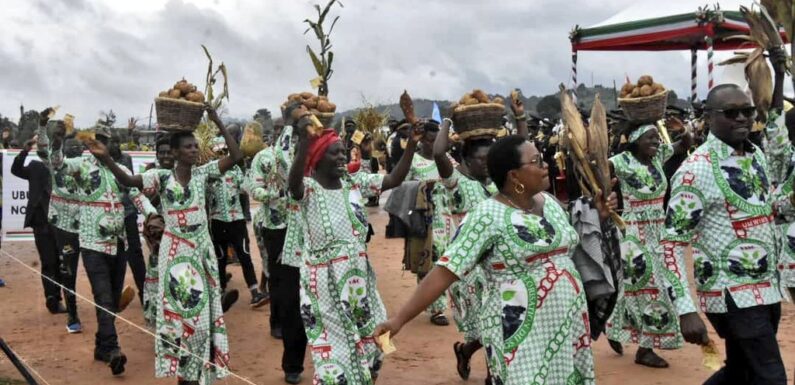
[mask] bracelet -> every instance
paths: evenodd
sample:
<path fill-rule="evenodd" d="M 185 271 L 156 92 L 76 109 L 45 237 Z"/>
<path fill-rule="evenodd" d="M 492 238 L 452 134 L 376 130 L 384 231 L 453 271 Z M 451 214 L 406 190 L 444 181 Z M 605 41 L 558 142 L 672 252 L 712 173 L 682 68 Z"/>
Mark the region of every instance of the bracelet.
<path fill-rule="evenodd" d="M 527 118 L 526 114 L 521 114 L 523 115 L 515 116 L 515 119 L 518 121 L 526 120 Z"/>
<path fill-rule="evenodd" d="M 446 117 L 442 119 L 442 122 L 446 122 L 447 121 L 452 128 L 453 124 L 453 121 L 449 118 Z"/>

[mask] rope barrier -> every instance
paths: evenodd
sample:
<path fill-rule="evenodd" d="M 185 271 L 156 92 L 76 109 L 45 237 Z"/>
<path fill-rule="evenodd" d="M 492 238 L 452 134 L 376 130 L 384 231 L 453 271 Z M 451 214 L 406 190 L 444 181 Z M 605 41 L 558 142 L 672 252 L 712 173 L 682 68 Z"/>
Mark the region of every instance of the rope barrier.
<path fill-rule="evenodd" d="M 43 278 L 60 287 L 65 291 L 107 313 L 148 335 L 154 337 L 157 343 L 163 342 L 186 353 L 191 356 L 201 361 L 206 365 L 210 365 L 220 370 L 225 371 L 231 376 L 249 385 L 258 385 L 247 378 L 233 372 L 228 368 L 223 368 L 212 362 L 208 361 L 184 348 L 166 340 L 161 339 L 160 337 L 141 326 L 99 305 L 82 295 L 68 288 L 37 270 L 29 266 L 19 259 L 0 248 L 0 253 L 8 257 Z"/>

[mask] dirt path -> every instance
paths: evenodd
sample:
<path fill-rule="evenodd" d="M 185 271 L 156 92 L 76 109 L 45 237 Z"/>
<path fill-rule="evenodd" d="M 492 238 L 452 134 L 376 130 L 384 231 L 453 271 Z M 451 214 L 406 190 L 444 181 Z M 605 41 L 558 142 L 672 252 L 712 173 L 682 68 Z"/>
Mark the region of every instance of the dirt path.
<path fill-rule="evenodd" d="M 40 280 L 27 269 L 0 255 L 0 278 L 7 280 L 7 287 L 0 289 L 0 336 L 51 384 L 176 384 L 175 380 L 155 380 L 153 364 L 153 338 L 117 320 L 121 346 L 129 359 L 126 373 L 121 378 L 112 378 L 109 369 L 93 360 L 93 334 L 96 329 L 95 314 L 85 302 L 78 302 L 84 329 L 84 334 L 68 335 L 65 330 L 65 315 L 51 315 L 45 310 Z M 399 385 L 414 384 L 482 384 L 485 377 L 484 355 L 479 352 L 473 359 L 472 375 L 469 381 L 461 381 L 456 374 L 452 345 L 459 337 L 453 325 L 443 328 L 431 325 L 426 316 L 420 316 L 404 328 L 395 341 L 398 351 L 388 357 L 378 383 Z M 233 370 L 257 384 L 284 384 L 280 368 L 281 342 L 269 337 L 267 307 L 254 311 L 247 307 L 248 296 L 239 266 L 231 266 L 230 271 L 235 275 L 229 285 L 242 291 L 241 300 L 225 317 L 229 330 Z M 628 346 L 624 358 L 612 353 L 603 337 L 594 344 L 598 385 L 623 384 L 675 385 L 700 384 L 709 376 L 709 371 L 701 366 L 700 348 L 690 345 L 681 350 L 661 353 L 671 364 L 671 368 L 661 370 L 649 369 L 633 364 L 635 347 Z M 416 286 L 412 275 L 401 271 L 402 240 L 388 240 L 383 237 L 387 216 L 378 208 L 370 212 L 377 234 L 370 245 L 370 254 L 379 279 L 379 289 L 390 314 L 405 302 Z M 785 303 L 779 336 L 788 375 L 792 377 L 795 355 L 795 307 Z M 32 265 L 38 266 L 33 242 L 3 243 L 4 250 Z M 121 316 L 143 326 L 141 306 L 136 300 Z M 0 355 L 0 377 L 19 378 L 10 362 Z M 90 297 L 90 287 L 81 263 L 79 274 L 78 292 Z M 304 384 L 311 384 L 311 359 L 307 356 Z M 244 382 L 229 378 L 217 384 L 240 384 Z M 260 266 L 259 254 L 254 250 L 256 267 Z M 132 276 L 128 273 L 127 282 L 132 285 Z"/>

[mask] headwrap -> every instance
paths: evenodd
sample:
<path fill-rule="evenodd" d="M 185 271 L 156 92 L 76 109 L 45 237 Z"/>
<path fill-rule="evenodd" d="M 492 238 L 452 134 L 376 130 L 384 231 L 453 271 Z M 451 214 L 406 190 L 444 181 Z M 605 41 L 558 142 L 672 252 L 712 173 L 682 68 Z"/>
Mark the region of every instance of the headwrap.
<path fill-rule="evenodd" d="M 306 176 L 310 176 L 312 172 L 323 157 L 327 149 L 333 144 L 341 140 L 335 130 L 326 128 L 322 131 L 320 135 L 312 139 L 310 145 L 309 144 L 308 156 L 304 171 Z"/>
<path fill-rule="evenodd" d="M 652 130 L 657 130 L 657 126 L 650 124 L 646 124 L 639 127 L 634 131 L 631 133 L 628 139 L 628 143 L 633 143 L 635 142 L 642 136 L 646 133 Z"/>
<path fill-rule="evenodd" d="M 227 148 L 226 142 L 224 137 L 220 136 L 215 136 L 211 141 L 211 149 L 213 153 L 217 153 Z"/>

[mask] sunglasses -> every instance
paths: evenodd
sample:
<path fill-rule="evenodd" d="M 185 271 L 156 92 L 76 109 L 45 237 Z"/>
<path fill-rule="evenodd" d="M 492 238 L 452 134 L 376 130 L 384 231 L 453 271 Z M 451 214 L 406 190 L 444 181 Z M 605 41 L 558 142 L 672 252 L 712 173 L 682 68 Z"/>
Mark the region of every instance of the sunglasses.
<path fill-rule="evenodd" d="M 757 112 L 756 107 L 750 106 L 752 107 L 747 107 L 724 109 L 712 109 L 712 111 L 720 112 L 726 117 L 730 119 L 735 119 L 741 114 L 747 118 L 754 118 Z"/>

